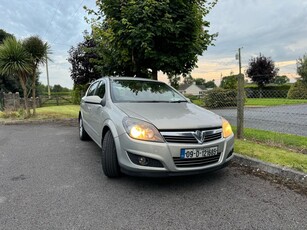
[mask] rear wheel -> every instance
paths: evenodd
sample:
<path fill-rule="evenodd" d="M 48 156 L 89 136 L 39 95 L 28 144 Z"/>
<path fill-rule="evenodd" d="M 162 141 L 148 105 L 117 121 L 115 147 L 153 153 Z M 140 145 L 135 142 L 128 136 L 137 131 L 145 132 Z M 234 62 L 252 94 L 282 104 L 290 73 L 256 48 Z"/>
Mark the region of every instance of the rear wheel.
<path fill-rule="evenodd" d="M 107 131 L 107 132 L 104 137 L 102 145 L 102 167 L 104 174 L 108 177 L 112 178 L 119 177 L 121 173 L 120 172 L 120 168 L 118 162 L 116 148 L 113 137 L 111 131 Z"/>
<path fill-rule="evenodd" d="M 85 130 L 84 131 L 83 120 L 81 116 L 79 118 L 79 134 L 80 140 L 85 141 L 85 140 L 89 140 L 90 139 L 89 136 Z"/>

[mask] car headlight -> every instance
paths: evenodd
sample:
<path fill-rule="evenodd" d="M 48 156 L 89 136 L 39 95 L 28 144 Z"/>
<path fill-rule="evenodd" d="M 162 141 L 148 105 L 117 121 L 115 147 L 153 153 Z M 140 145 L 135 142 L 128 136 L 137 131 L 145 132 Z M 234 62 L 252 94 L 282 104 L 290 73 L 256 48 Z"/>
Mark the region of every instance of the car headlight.
<path fill-rule="evenodd" d="M 223 133 L 223 137 L 226 138 L 232 135 L 233 133 L 231 126 L 227 120 L 223 119 L 222 120 L 222 125 Z"/>
<path fill-rule="evenodd" d="M 149 141 L 158 142 L 164 142 L 164 139 L 156 128 L 156 127 L 149 123 L 138 119 L 132 118 L 125 118 L 123 121 L 123 125 L 128 135 L 132 138 L 139 140 Z"/>

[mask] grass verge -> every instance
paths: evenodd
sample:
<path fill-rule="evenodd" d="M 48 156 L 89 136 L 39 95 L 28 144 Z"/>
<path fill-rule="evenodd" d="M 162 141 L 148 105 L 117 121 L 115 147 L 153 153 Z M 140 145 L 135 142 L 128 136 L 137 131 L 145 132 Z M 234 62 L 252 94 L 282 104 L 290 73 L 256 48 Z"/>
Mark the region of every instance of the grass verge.
<path fill-rule="evenodd" d="M 35 120 L 56 119 L 60 119 L 77 118 L 80 106 L 78 105 L 64 105 L 60 106 L 55 106 L 41 107 L 36 109 L 37 116 L 29 118 L 28 120 Z M 20 111 L 12 112 L 0 112 L 0 120 L 5 121 L 23 120 L 24 119 L 23 114 L 23 110 L 18 110 Z"/>
<path fill-rule="evenodd" d="M 249 128 L 245 128 L 244 131 L 244 138 L 250 141 L 252 141 L 257 143 L 261 143 L 265 144 L 269 146 L 283 148 L 288 150 L 307 154 L 307 137 L 290 134 L 287 134 L 269 131 L 263 130 L 253 129 Z M 236 127 L 233 127 L 234 132 L 236 133 Z"/>
<path fill-rule="evenodd" d="M 305 154 L 298 153 L 279 148 L 256 143 L 248 140 L 235 140 L 235 152 L 244 155 L 254 158 L 267 162 L 295 169 L 302 172 L 307 173 L 307 155 Z"/>
<path fill-rule="evenodd" d="M 307 137 L 280 133 L 269 131 L 253 129 L 249 128 L 244 128 L 244 140 L 235 140 L 235 152 L 267 162 L 295 169 L 299 171 L 307 173 Z M 234 132 L 236 132 L 236 127 L 233 127 Z"/>
<path fill-rule="evenodd" d="M 247 98 L 245 104 L 247 106 L 274 106 L 287 105 L 302 104 L 307 103 L 307 100 L 305 99 L 295 99 L 277 98 Z"/>

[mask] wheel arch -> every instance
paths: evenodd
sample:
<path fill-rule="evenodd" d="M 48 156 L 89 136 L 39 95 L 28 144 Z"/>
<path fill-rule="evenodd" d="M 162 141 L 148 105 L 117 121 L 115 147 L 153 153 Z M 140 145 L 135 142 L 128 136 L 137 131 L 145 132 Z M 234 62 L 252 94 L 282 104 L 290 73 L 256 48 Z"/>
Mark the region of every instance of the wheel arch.
<path fill-rule="evenodd" d="M 103 140 L 107 132 L 110 131 L 113 137 L 114 138 L 118 136 L 118 133 L 116 128 L 114 124 L 111 120 L 107 120 L 104 125 L 102 129 L 101 142 L 101 148 L 103 144 Z"/>

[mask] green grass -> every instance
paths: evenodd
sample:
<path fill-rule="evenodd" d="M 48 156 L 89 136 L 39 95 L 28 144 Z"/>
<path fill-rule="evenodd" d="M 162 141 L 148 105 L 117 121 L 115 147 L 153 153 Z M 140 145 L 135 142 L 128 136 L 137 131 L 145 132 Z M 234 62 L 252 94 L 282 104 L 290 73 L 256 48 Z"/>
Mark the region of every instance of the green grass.
<path fill-rule="evenodd" d="M 48 119 L 52 118 L 54 119 L 73 118 L 77 118 L 78 116 L 79 111 L 80 107 L 79 105 L 62 105 L 60 106 L 54 106 L 42 107 L 37 109 L 37 117 L 43 119 Z"/>
<path fill-rule="evenodd" d="M 29 118 L 29 120 L 34 120 L 55 119 L 62 119 L 73 118 L 77 118 L 80 106 L 78 105 L 63 105 L 61 106 L 55 106 L 41 107 L 36 109 L 37 115 L 34 117 Z M 0 120 L 5 121 L 23 120 L 23 110 L 18 110 L 20 111 L 12 112 L 0 112 Z"/>
<path fill-rule="evenodd" d="M 277 98 L 247 98 L 245 104 L 245 105 L 250 106 L 274 106 L 285 105 L 302 104 L 307 103 L 307 100 L 305 99 L 295 99 Z"/>
<path fill-rule="evenodd" d="M 191 102 L 199 106 L 204 106 L 204 102 L 203 99 L 198 99 L 194 100 L 190 100 L 193 101 Z"/>
<path fill-rule="evenodd" d="M 268 162 L 282 166 L 284 166 L 295 169 L 302 172 L 307 173 L 307 155 L 294 152 L 276 147 L 273 147 L 256 143 L 251 141 L 245 140 L 235 140 L 235 152 L 244 155 L 254 158 L 256 158 L 263 161 Z"/>
<path fill-rule="evenodd" d="M 267 162 L 295 169 L 307 173 L 307 137 L 280 133 L 269 131 L 253 129 L 249 128 L 244 128 L 244 140 L 235 140 L 235 152 L 244 155 L 252 157 Z M 236 132 L 236 127 L 233 127 L 234 132 Z"/>
<path fill-rule="evenodd" d="M 244 139 L 251 141 L 263 143 L 267 145 L 276 147 L 280 147 L 298 152 L 307 154 L 307 137 L 290 134 L 287 134 L 270 131 L 254 129 L 249 128 L 245 128 L 244 131 Z M 234 132 L 236 133 L 236 127 L 233 127 Z"/>

